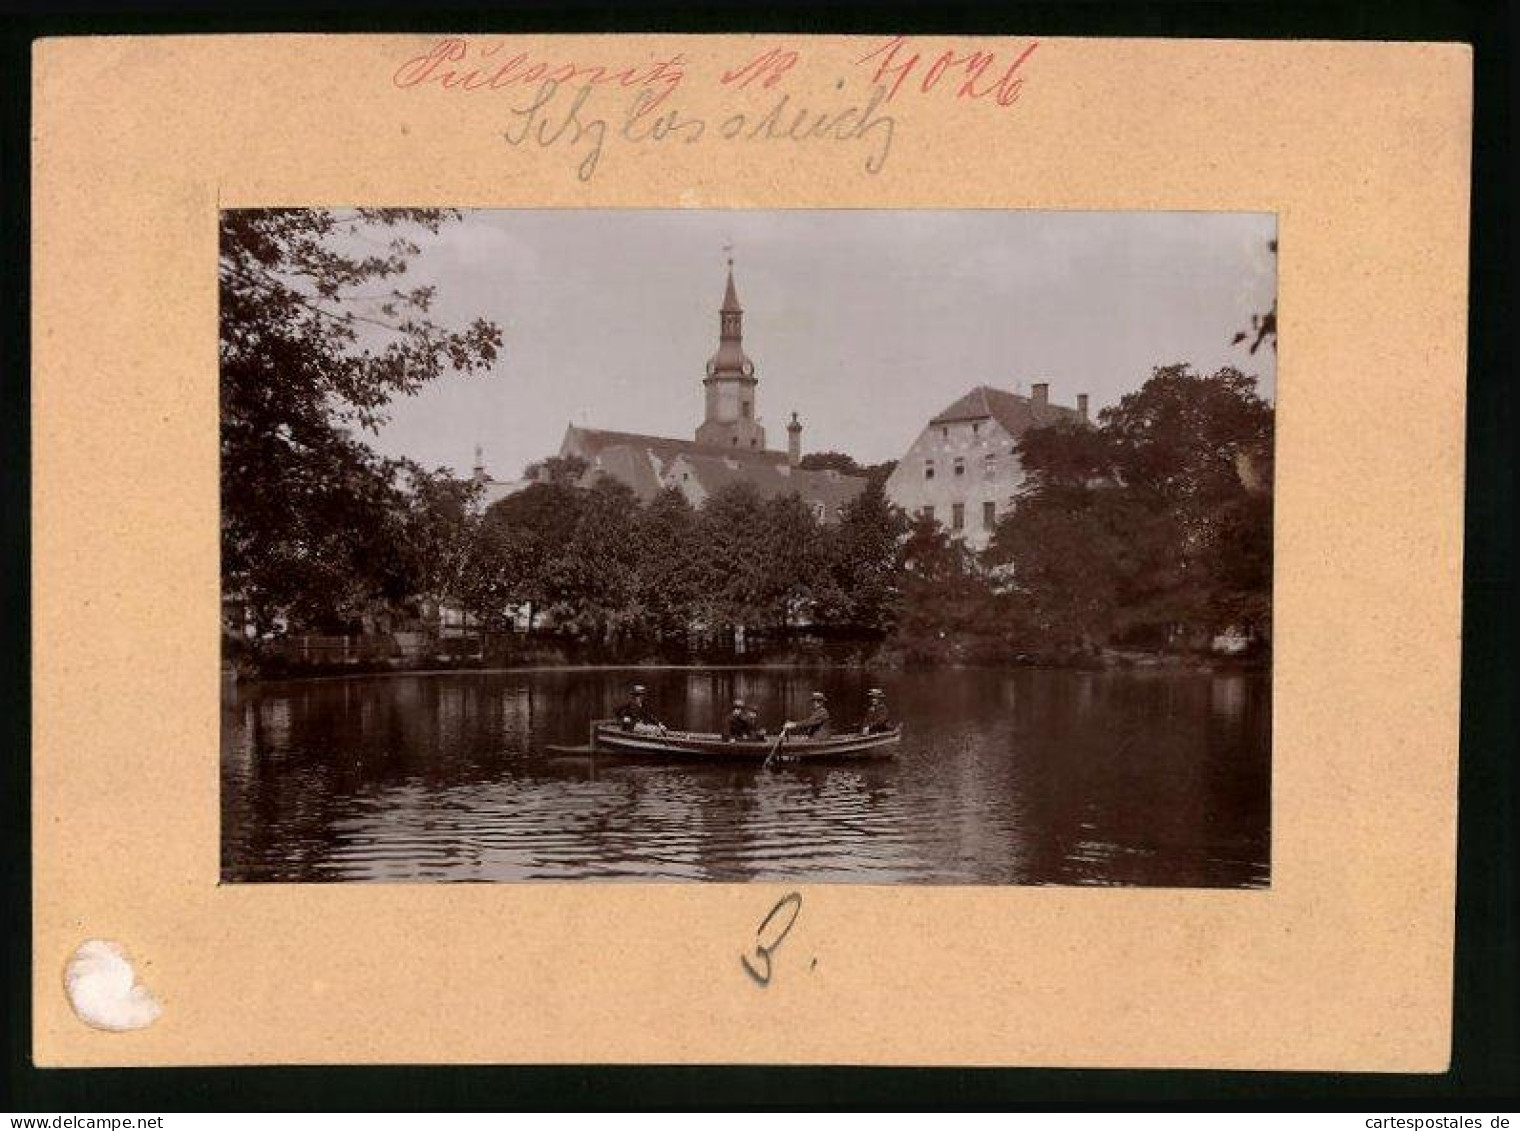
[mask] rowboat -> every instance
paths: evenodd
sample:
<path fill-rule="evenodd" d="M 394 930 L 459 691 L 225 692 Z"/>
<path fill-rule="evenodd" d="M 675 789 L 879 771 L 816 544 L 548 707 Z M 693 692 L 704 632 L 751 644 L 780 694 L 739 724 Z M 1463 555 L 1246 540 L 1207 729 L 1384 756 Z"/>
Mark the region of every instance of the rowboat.
<path fill-rule="evenodd" d="M 754 740 L 731 740 L 714 733 L 670 731 L 659 732 L 652 729 L 624 730 L 617 722 L 604 720 L 592 723 L 587 747 L 549 747 L 550 752 L 566 754 L 613 754 L 623 756 L 695 761 L 794 762 L 860 759 L 891 756 L 901 737 L 901 726 L 871 733 L 837 733 L 823 740 L 790 735 Z"/>

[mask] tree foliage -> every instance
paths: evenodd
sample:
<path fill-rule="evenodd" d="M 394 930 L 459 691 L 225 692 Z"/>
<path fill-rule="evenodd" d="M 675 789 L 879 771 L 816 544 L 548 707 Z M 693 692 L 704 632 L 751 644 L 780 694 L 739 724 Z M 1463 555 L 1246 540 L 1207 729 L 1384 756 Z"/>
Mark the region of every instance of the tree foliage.
<path fill-rule="evenodd" d="M 420 248 L 414 239 L 437 231 L 453 214 L 432 210 L 357 210 L 255 209 L 222 212 L 219 257 L 222 541 L 224 588 L 244 602 L 260 629 L 282 616 L 297 626 L 331 627 L 369 619 L 439 585 L 427 553 L 407 543 L 412 535 L 431 536 L 439 482 L 411 463 L 379 458 L 359 436 L 383 423 L 387 404 L 447 372 L 480 372 L 492 365 L 501 342 L 497 327 L 483 320 L 453 331 L 430 318 L 434 288 L 398 286 Z"/>
<path fill-rule="evenodd" d="M 976 555 L 934 520 L 920 514 L 912 522 L 896 556 L 897 584 L 901 592 L 893 639 L 909 660 L 943 662 L 979 658 L 1015 634 L 1010 605 L 997 591 Z"/>
<path fill-rule="evenodd" d="M 845 507 L 840 522 L 829 541 L 818 595 L 824 619 L 875 634 L 884 634 L 894 626 L 901 596 L 898 554 L 910 526 L 905 515 L 887 500 L 882 481 L 873 481 Z"/>
<path fill-rule="evenodd" d="M 507 624 L 514 610 L 528 610 L 538 629 L 578 639 L 611 643 L 631 638 L 680 641 L 696 633 L 721 640 L 740 631 L 774 636 L 804 625 L 840 627 L 880 635 L 894 621 L 897 598 L 896 557 L 905 524 L 877 486 L 864 491 L 836 525 L 823 524 L 795 493 L 764 498 L 750 483 L 725 486 L 695 510 L 677 488 L 668 488 L 643 505 L 619 482 L 602 476 L 588 488 L 541 480 L 491 506 L 480 520 L 464 571 L 467 608 L 484 626 Z"/>
<path fill-rule="evenodd" d="M 1248 344 L 1248 352 L 1254 356 L 1263 344 L 1269 344 L 1275 353 L 1277 346 L 1277 303 L 1275 297 L 1269 311 L 1252 314 L 1250 329 L 1236 333 L 1232 339 L 1232 344 Z M 1277 239 L 1268 242 L 1268 250 L 1275 256 L 1278 250 Z"/>
<path fill-rule="evenodd" d="M 1005 576 L 1045 642 L 1060 649 L 1090 650 L 1116 640 L 1159 646 L 1193 643 L 1232 626 L 1258 636 L 1269 631 L 1271 556 L 1270 456 L 1273 409 L 1256 394 L 1254 379 L 1228 368 L 1204 377 L 1181 365 L 1157 369 L 1141 389 L 1100 414 L 1096 429 L 1059 425 L 1028 431 L 1018 445 L 1027 478 L 1016 509 L 999 523 L 985 560 Z"/>

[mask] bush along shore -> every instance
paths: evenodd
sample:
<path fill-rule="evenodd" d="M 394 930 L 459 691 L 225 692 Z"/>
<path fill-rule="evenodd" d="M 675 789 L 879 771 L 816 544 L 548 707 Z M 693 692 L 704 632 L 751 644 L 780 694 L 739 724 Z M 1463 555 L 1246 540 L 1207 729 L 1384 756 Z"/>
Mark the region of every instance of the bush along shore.
<path fill-rule="evenodd" d="M 580 641 L 502 633 L 438 638 L 412 632 L 333 637 L 286 637 L 255 646 L 229 641 L 223 664 L 224 679 L 231 682 L 331 677 L 345 675 L 448 671 L 492 671 L 535 668 L 740 667 L 839 668 L 867 671 L 908 670 L 932 667 L 1063 667 L 1083 669 L 1144 668 L 1231 670 L 1263 668 L 1270 664 L 1270 651 L 1262 645 L 1225 651 L 1209 648 L 1156 651 L 1116 648 L 1011 651 L 987 647 L 984 642 L 935 641 L 933 647 L 910 647 L 893 638 L 844 639 L 797 632 L 783 639 L 757 640 L 740 649 L 731 642 L 626 641 L 612 647 Z"/>

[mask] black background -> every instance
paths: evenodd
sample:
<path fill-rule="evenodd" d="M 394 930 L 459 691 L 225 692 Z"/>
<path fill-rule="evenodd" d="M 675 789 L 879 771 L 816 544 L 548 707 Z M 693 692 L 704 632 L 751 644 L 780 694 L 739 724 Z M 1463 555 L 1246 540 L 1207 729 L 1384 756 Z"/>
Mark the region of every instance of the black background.
<path fill-rule="evenodd" d="M 6 6 L 0 45 L 0 198 L 0 295 L 0 609 L 0 825 L 6 844 L 1 880 L 4 995 L 0 1005 L 0 1110 L 139 1113 L 226 1109 L 817 1108 L 1252 1108 L 1276 1106 L 1434 1114 L 1461 1109 L 1513 1109 L 1520 1092 L 1520 948 L 1517 944 L 1516 657 L 1513 424 L 1516 352 L 1507 334 L 1515 259 L 1511 213 L 1518 196 L 1509 147 L 1515 12 L 1506 2 L 1178 3 L 829 4 L 825 2 L 631 4 L 536 0 L 487 7 L 369 8 L 322 3 L 267 5 L 245 0 L 236 7 L 139 4 L 131 12 L 82 5 Z M 679 1067 L 458 1067 L 39 1070 L 30 1064 L 30 726 L 28 293 L 30 45 L 40 35 L 264 32 L 753 32 L 1411 40 L 1456 41 L 1474 44 L 1475 102 L 1458 900 L 1453 1064 L 1445 1075 L 1169 1071 Z"/>

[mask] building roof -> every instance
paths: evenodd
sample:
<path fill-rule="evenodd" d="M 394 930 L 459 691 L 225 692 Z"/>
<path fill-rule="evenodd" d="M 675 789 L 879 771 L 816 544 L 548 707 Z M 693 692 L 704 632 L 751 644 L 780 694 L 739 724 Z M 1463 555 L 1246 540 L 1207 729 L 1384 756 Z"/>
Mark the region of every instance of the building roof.
<path fill-rule="evenodd" d="M 677 457 L 684 454 L 726 457 L 762 464 L 787 464 L 787 452 L 768 449 L 745 449 L 698 443 L 694 441 L 632 433 L 587 428 L 569 425 L 561 449 L 564 454 L 578 454 L 591 461 L 607 448 L 628 447 L 646 450 L 653 453 L 662 466 L 661 470 Z"/>
<path fill-rule="evenodd" d="M 483 475 L 478 481 L 482 489 L 477 505 L 483 510 L 503 499 L 519 492 L 531 485 L 531 480 L 523 479 L 508 481 L 497 480 Z"/>
<path fill-rule="evenodd" d="M 627 444 L 603 447 L 593 458 L 592 467 L 587 474 L 589 479 L 604 474 L 627 484 L 641 501 L 646 503 L 657 495 L 662 487 L 661 476 L 663 469 L 648 448 Z"/>
<path fill-rule="evenodd" d="M 1048 425 L 1061 420 L 1080 420 L 1081 416 L 1076 409 L 1051 403 L 1036 405 L 1030 397 L 983 385 L 975 388 L 954 402 L 931 420 L 931 426 L 993 418 L 1016 439 L 1030 428 Z"/>
<path fill-rule="evenodd" d="M 859 495 L 868 482 L 864 476 L 852 476 L 829 470 L 806 470 L 789 466 L 784 462 L 779 465 L 743 461 L 720 454 L 686 454 L 679 459 L 673 469 L 678 480 L 681 473 L 689 473 L 708 495 L 737 482 L 750 482 L 765 499 L 797 493 L 806 504 L 821 503 L 832 514 Z"/>

